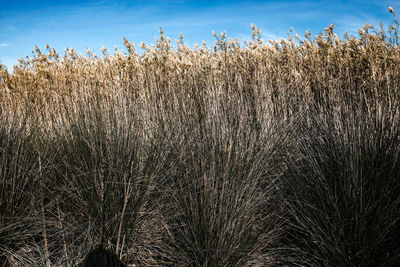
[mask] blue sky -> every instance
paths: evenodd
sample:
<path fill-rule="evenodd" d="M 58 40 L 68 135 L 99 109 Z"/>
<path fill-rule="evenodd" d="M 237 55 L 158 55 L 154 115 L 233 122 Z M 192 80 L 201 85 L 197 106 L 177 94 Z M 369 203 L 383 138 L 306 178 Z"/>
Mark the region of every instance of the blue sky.
<path fill-rule="evenodd" d="M 42 49 L 48 44 L 62 54 L 65 48 L 72 47 L 84 54 L 86 47 L 98 54 L 103 45 L 110 49 L 116 46 L 123 49 L 122 36 L 138 45 L 142 41 L 154 44 L 154 37 L 158 36 L 159 27 L 162 26 L 168 36 L 173 40 L 178 38 L 180 33 L 184 34 L 186 43 L 191 44 L 196 43 L 200 44 L 204 39 L 209 45 L 214 42 L 212 31 L 219 33 L 226 30 L 228 37 L 237 37 L 241 40 L 250 38 L 251 34 L 250 24 L 253 23 L 261 29 L 262 38 L 267 40 L 286 37 L 291 27 L 301 36 L 308 29 L 315 35 L 331 24 L 336 24 L 335 31 L 342 36 L 345 31 L 355 34 L 358 28 L 367 22 L 377 26 L 381 20 L 386 25 L 392 22 L 392 17 L 387 10 L 390 5 L 400 14 L 400 1 L 387 0 L 327 1 L 276 1 L 240 0 L 228 1 L 217 0 L 209 1 L 187 1 L 183 0 L 157 1 L 69 1 L 65 0 L 17 1 L 0 0 L 0 61 L 8 66 L 10 72 L 18 59 L 30 54 L 36 44 Z"/>

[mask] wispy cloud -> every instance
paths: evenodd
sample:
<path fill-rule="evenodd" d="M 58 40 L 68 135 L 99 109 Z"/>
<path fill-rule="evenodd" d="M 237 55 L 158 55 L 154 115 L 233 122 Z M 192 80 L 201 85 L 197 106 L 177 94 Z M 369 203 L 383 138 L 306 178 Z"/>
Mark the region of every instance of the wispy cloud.
<path fill-rule="evenodd" d="M 10 46 L 8 43 L 0 43 L 0 47 L 5 47 Z"/>
<path fill-rule="evenodd" d="M 18 30 L 17 29 L 17 27 L 10 25 L 5 26 L 6 29 L 12 31 Z"/>

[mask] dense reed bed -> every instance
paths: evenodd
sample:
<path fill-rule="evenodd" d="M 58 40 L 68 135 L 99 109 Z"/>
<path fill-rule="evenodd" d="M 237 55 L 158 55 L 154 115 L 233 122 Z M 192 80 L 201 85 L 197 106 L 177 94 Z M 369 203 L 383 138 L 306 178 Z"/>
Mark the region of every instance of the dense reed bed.
<path fill-rule="evenodd" d="M 378 28 L 366 24 L 355 37 L 335 35 L 333 24 L 314 38 L 307 32 L 303 38 L 290 33 L 287 39 L 262 41 L 258 28 L 252 25 L 253 39 L 243 43 L 215 34 L 216 42 L 211 48 L 205 44 L 190 49 L 181 37 L 174 46 L 161 29 L 155 45 L 141 44 L 138 52 L 133 44 L 124 39 L 125 49 L 111 52 L 104 48 L 100 58 L 89 51 L 83 56 L 69 48 L 62 56 L 48 46 L 44 52 L 36 47 L 31 57 L 22 59 L 11 75 L 2 66 L 0 85 L 0 266 L 76 266 L 83 262 L 86 254 L 96 246 L 112 251 L 123 263 L 144 266 L 397 266 L 400 262 L 400 59 L 398 24 L 396 19 L 390 29 Z"/>

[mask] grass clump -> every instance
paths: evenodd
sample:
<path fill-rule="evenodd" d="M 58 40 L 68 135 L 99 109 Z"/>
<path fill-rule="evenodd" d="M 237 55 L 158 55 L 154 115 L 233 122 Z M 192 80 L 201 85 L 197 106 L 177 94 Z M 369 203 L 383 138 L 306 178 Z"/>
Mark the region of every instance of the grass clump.
<path fill-rule="evenodd" d="M 288 214 L 287 230 L 285 240 L 289 253 L 286 258 L 294 260 L 285 262 L 289 265 L 305 264 L 312 266 L 396 266 L 399 261 L 398 239 L 399 235 L 399 191 L 400 187 L 399 136 L 398 110 L 393 110 L 381 106 L 369 114 L 361 109 L 356 111 L 347 109 L 343 110 L 338 114 L 326 116 L 312 115 L 310 126 L 305 128 L 305 132 L 299 143 L 299 153 L 292 161 L 292 167 L 288 172 L 284 181 L 286 192 L 285 198 Z"/>

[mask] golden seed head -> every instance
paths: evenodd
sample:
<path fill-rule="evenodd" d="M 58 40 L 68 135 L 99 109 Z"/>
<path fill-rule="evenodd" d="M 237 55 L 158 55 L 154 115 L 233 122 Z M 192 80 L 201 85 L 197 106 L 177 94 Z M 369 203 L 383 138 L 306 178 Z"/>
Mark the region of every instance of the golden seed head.
<path fill-rule="evenodd" d="M 334 34 L 335 38 L 336 39 L 334 39 L 336 44 L 339 44 L 340 42 L 340 37 L 336 34 Z"/>

